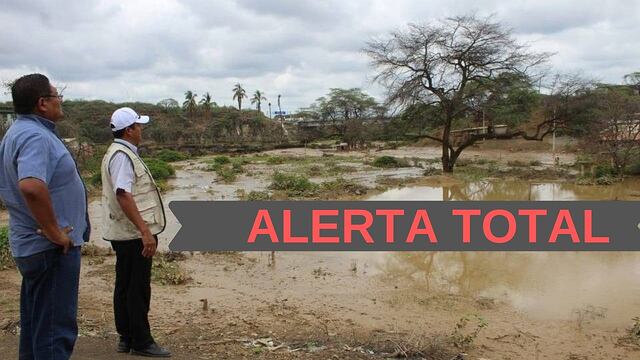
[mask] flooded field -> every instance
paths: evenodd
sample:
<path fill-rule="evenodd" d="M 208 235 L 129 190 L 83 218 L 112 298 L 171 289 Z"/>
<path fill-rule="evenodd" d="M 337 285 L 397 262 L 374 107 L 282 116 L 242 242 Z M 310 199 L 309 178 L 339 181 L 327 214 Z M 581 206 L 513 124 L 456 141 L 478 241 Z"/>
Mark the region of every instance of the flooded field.
<path fill-rule="evenodd" d="M 486 252 L 466 253 L 444 252 L 378 253 L 290 252 L 256 253 L 187 253 L 175 261 L 190 279 L 183 285 L 155 285 L 151 318 L 156 337 L 173 348 L 178 358 L 387 358 L 394 357 L 444 359 L 640 359 L 640 345 L 629 331 L 640 311 L 640 253 L 512 253 Z M 244 200 L 250 192 L 260 192 L 276 199 L 284 195 L 272 189 L 272 177 L 275 172 L 304 174 L 315 184 L 346 178 L 357 185 L 335 197 L 366 200 L 424 200 L 447 201 L 476 200 L 636 200 L 640 195 L 640 180 L 632 178 L 607 186 L 575 185 L 577 169 L 568 167 L 561 172 L 552 169 L 551 154 L 544 150 L 507 152 L 489 149 L 471 149 L 463 158 L 469 165 L 460 167 L 460 175 L 442 175 L 429 169 L 437 168 L 438 148 L 421 147 L 369 152 L 324 153 L 320 150 L 293 149 L 268 152 L 248 157 L 236 179 L 226 182 L 208 169 L 212 156 L 177 163 L 176 179 L 170 180 L 164 200 Z M 81 281 L 81 331 L 88 341 L 102 341 L 110 347 L 115 340 L 110 304 L 114 257 L 107 255 L 108 244 L 101 239 L 100 221 L 94 221 L 92 241 L 102 255 L 85 256 Z M 15 271 L 4 271 L 0 281 L 2 317 L 15 320 L 19 278 Z M 394 168 L 373 167 L 374 158 L 384 155 L 405 159 L 406 166 Z M 167 231 L 160 236 L 160 250 L 165 250 L 180 226 L 169 212 Z M 99 198 L 90 203 L 91 218 L 101 219 Z M 561 165 L 574 163 L 572 153 L 561 153 Z M 312 196 L 325 200 L 321 185 Z M 210 241 L 215 241 L 215 229 L 211 229 Z M 515 167 L 517 176 L 508 176 Z M 526 174 L 528 181 L 517 177 Z"/>

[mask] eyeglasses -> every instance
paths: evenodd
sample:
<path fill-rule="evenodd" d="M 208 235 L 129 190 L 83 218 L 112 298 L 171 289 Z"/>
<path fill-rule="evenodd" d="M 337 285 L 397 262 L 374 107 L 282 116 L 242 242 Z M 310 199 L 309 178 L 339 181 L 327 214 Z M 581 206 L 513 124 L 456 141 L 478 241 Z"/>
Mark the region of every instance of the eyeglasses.
<path fill-rule="evenodd" d="M 60 101 L 64 101 L 63 100 L 64 95 L 60 95 L 48 94 L 49 95 L 44 95 L 40 97 L 47 98 L 57 97 Z"/>

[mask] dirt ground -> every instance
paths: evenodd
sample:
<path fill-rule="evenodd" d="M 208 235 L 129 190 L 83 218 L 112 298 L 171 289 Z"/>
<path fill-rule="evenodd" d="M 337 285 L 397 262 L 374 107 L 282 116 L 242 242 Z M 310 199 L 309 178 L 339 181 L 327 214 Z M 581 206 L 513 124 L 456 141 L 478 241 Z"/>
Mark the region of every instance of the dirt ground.
<path fill-rule="evenodd" d="M 154 282 L 150 319 L 155 340 L 171 349 L 176 359 L 382 359 L 387 358 L 436 359 L 559 359 L 563 360 L 606 359 L 640 359 L 640 341 L 629 332 L 634 316 L 640 316 L 639 257 L 634 254 L 589 255 L 585 254 L 407 253 L 379 253 L 283 252 L 274 254 L 256 253 L 187 253 L 175 261 L 190 278 L 184 285 L 162 285 Z M 80 335 L 74 355 L 75 359 L 121 359 L 129 356 L 115 353 L 116 338 L 111 305 L 115 258 L 98 239 L 93 241 L 98 250 L 83 257 L 79 312 Z M 212 172 L 196 171 L 199 165 L 192 162 L 183 164 L 166 199 L 237 200 L 237 190 L 264 190 L 268 184 L 268 166 L 251 166 L 252 176 L 244 175 L 230 185 L 215 180 Z M 20 277 L 15 269 L 0 271 L 0 352 L 3 358 L 17 358 Z M 466 159 L 491 158 L 504 163 L 511 161 L 540 161 L 544 167 L 554 162 L 548 144 L 543 143 L 533 150 L 515 141 L 507 152 L 488 143 L 464 153 Z M 382 155 L 428 158 L 438 157 L 438 148 L 419 147 L 367 152 L 351 152 L 335 155 L 365 159 Z M 370 179 L 405 171 L 402 176 L 422 176 L 423 169 L 415 168 L 380 170 L 353 165 L 358 169 L 352 176 L 366 184 Z M 266 155 L 322 156 L 322 150 L 290 149 L 270 152 Z M 170 221 L 174 229 L 161 237 L 164 249 L 179 225 Z M 562 162 L 573 162 L 574 154 L 563 150 L 559 155 Z M 441 177 L 430 182 L 461 182 L 455 178 Z M 92 217 L 98 211 L 94 201 Z"/>

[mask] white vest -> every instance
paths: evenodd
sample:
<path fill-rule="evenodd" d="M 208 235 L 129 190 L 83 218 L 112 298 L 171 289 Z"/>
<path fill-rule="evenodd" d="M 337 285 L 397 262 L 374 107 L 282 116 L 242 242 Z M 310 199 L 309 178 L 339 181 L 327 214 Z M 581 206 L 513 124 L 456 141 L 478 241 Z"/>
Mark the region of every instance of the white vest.
<path fill-rule="evenodd" d="M 136 239 L 141 238 L 141 233 L 136 227 L 126 216 L 118 203 L 111 179 L 109 165 L 114 155 L 118 152 L 123 152 L 129 157 L 133 165 L 135 179 L 132 189 L 132 194 L 141 216 L 154 236 L 165 230 L 166 220 L 161 197 L 156 184 L 150 172 L 140 157 L 125 145 L 114 141 L 109 147 L 102 161 L 101 169 L 102 183 L 103 233 L 103 239 L 111 241 Z"/>

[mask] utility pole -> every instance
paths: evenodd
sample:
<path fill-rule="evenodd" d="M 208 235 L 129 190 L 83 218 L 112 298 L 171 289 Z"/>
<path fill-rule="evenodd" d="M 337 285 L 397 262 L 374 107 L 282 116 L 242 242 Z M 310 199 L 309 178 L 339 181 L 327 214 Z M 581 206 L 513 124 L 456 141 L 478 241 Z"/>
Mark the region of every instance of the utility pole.
<path fill-rule="evenodd" d="M 282 116 L 281 113 L 282 115 L 280 100 L 281 96 L 279 93 L 277 99 L 278 108 L 280 115 L 281 116 Z"/>
<path fill-rule="evenodd" d="M 560 165 L 557 157 L 556 156 L 556 110 L 554 107 L 553 119 L 552 144 L 553 162 L 554 166 Z"/>

